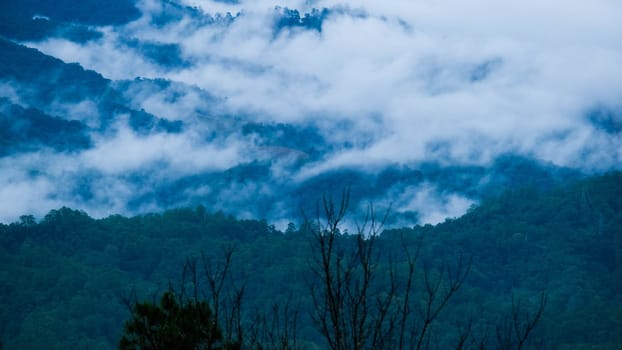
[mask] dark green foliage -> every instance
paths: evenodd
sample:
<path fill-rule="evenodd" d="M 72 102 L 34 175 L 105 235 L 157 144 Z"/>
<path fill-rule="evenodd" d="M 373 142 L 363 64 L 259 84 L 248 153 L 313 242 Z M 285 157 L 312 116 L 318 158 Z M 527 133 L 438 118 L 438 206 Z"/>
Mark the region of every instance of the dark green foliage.
<path fill-rule="evenodd" d="M 234 246 L 233 280 L 246 286 L 245 298 L 246 320 L 253 320 L 253 311 L 292 299 L 291 308 L 301 309 L 298 336 L 303 348 L 325 348 L 307 312 L 312 302 L 308 289 L 311 236 L 290 226 L 287 235 L 277 231 L 265 221 L 239 220 L 222 213 L 210 213 L 203 207 L 132 217 L 112 216 L 102 219 L 92 219 L 83 212 L 63 208 L 52 212 L 40 221 L 28 216 L 16 223 L 0 225 L 0 310 L 1 339 L 7 349 L 62 349 L 73 348 L 110 349 L 116 347 L 121 336 L 123 323 L 131 314 L 118 302 L 133 289 L 142 298 L 168 289 L 168 281 L 176 285 L 180 269 L 188 257 L 218 256 L 225 247 Z M 402 242 L 412 249 L 423 239 L 419 263 L 437 271 L 444 261 L 453 262 L 459 253 L 472 258 L 472 267 L 463 285 L 437 323 L 433 333 L 451 343 L 458 339 L 454 325 L 473 319 L 485 330 L 488 325 L 489 340 L 494 341 L 494 325 L 512 309 L 511 294 L 524 305 L 537 305 L 541 291 L 546 290 L 547 302 L 537 335 L 544 336 L 548 349 L 590 348 L 615 349 L 622 341 L 622 297 L 619 292 L 622 288 L 622 173 L 616 172 L 590 178 L 548 191 L 537 189 L 514 191 L 486 200 L 463 217 L 434 226 L 429 225 L 382 232 L 376 243 L 380 255 L 402 267 L 395 272 L 404 275 L 406 260 L 402 253 Z M 339 236 L 345 243 L 349 236 Z"/>
<path fill-rule="evenodd" d="M 132 318 L 124 325 L 124 334 L 119 343 L 119 349 L 127 350 L 132 349 L 162 349 L 173 350 L 212 349 L 216 350 L 225 348 L 222 343 L 223 338 L 221 330 L 219 329 L 207 302 L 196 300 L 187 300 L 171 291 L 163 293 L 159 305 L 146 302 L 136 302 L 131 308 Z"/>
<path fill-rule="evenodd" d="M 519 290 L 548 290 L 549 296 L 545 325 L 548 341 L 556 345 L 587 343 L 612 345 L 622 341 L 617 334 L 622 325 L 622 318 L 616 315 L 622 302 L 616 290 L 622 287 L 622 267 L 619 217 L 622 210 L 622 173 L 616 172 L 583 181 L 549 192 L 527 189 L 509 192 L 496 199 L 489 199 L 460 219 L 447 221 L 435 227 L 416 227 L 406 232 L 411 235 L 425 235 L 430 255 L 444 255 L 456 250 L 468 252 L 473 255 L 474 265 L 468 283 L 474 287 L 466 294 L 475 298 L 484 291 L 493 295 L 502 295 Z M 594 319 L 606 313 L 607 327 Z M 399 232 L 384 232 L 389 236 Z M 612 313 L 604 311 L 609 306 Z"/>

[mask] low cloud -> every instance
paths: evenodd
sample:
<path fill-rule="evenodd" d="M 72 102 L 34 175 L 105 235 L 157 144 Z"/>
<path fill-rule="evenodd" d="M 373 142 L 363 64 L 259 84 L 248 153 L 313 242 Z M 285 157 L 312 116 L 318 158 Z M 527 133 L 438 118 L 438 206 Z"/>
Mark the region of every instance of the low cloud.
<path fill-rule="evenodd" d="M 160 118 L 184 121 L 184 131 L 177 134 L 155 133 L 140 136 L 121 123 L 114 132 L 93 135 L 94 147 L 75 155 L 59 155 L 78 179 L 87 170 L 101 174 L 100 183 L 117 190 L 109 207 L 123 211 L 124 203 L 143 191 L 123 179 L 126 174 L 145 173 L 148 181 L 172 180 L 212 171 L 221 171 L 266 157 L 257 156 L 255 141 L 238 130 L 246 123 L 283 123 L 316 127 L 330 146 L 330 151 L 300 168 L 273 166 L 282 183 L 301 183 L 317 175 L 339 168 L 375 169 L 391 164 L 416 164 L 434 162 L 446 165 L 487 165 L 503 154 L 515 154 L 585 171 L 617 170 L 622 162 L 622 138 L 619 133 L 603 130 L 586 116 L 596 106 L 619 110 L 622 91 L 622 32 L 616 29 L 622 21 L 622 3 L 611 0 L 597 0 L 590 3 L 530 0 L 512 4 L 483 0 L 466 3 L 454 0 L 404 2 L 362 0 L 345 2 L 329 0 L 272 2 L 267 0 L 228 2 L 205 0 L 184 0 L 180 3 L 200 9 L 179 10 L 174 20 L 157 22 L 167 12 L 158 0 L 143 0 L 139 4 L 143 17 L 124 26 L 99 28 L 103 37 L 80 44 L 57 38 L 26 44 L 68 62 L 76 62 L 111 79 L 133 109 L 144 110 Z M 430 187 L 410 187 L 398 207 L 419 212 L 421 223 L 433 223 L 464 212 L 473 200 Z M 274 28 L 281 13 L 274 5 L 300 10 L 301 16 L 315 8 L 328 10 L 319 30 L 298 26 Z M 182 65 L 162 65 L 141 50 L 141 43 L 174 45 Z M 29 195 L 51 205 L 66 202 L 53 197 L 54 178 L 11 180 L 18 185 L 33 180 Z M 87 100 L 71 106 L 59 104 L 50 108 L 58 113 L 94 125 L 86 116 L 95 114 L 94 105 Z M 270 190 L 258 184 L 246 185 L 244 192 L 264 194 Z M 18 101 L 15 91 L 5 84 L 0 86 L 0 93 Z M 18 209 L 0 215 L 0 219 L 29 208 L 30 199 Z M 95 194 L 100 204 L 113 195 Z M 3 194 L 13 199 L 17 192 L 5 188 Z M 44 167 L 30 164 L 31 170 Z"/>
<path fill-rule="evenodd" d="M 4 170 L 0 176 L 0 196 L 4 203 L 0 208 L 0 220 L 3 221 L 7 220 L 14 221 L 21 215 L 25 215 L 32 214 L 40 216 L 52 209 L 62 206 L 63 202 L 49 195 L 54 192 L 55 183 L 43 177 L 25 177 L 23 173 L 9 172 Z M 2 164 L 2 169 L 6 169 L 6 164 Z"/>
<path fill-rule="evenodd" d="M 118 174 L 129 173 L 148 168 L 157 168 L 163 177 L 185 175 L 210 170 L 225 170 L 245 160 L 241 152 L 242 145 L 235 139 L 223 141 L 223 145 L 201 143 L 201 136 L 190 131 L 185 133 L 177 134 L 168 134 L 162 133 L 140 136 L 127 127 L 123 126 L 117 130 L 116 135 L 103 137 L 96 141 L 95 147 L 82 153 L 80 157 L 79 164 L 106 174 Z"/>
<path fill-rule="evenodd" d="M 421 186 L 413 187 L 408 187 L 401 189 L 399 193 L 391 193 L 396 196 L 392 199 L 394 207 L 397 213 L 410 212 L 417 213 L 418 220 L 417 224 L 436 224 L 442 222 L 448 218 L 455 218 L 464 214 L 468 208 L 475 204 L 473 200 L 457 194 L 443 192 L 431 184 L 422 184 Z"/>

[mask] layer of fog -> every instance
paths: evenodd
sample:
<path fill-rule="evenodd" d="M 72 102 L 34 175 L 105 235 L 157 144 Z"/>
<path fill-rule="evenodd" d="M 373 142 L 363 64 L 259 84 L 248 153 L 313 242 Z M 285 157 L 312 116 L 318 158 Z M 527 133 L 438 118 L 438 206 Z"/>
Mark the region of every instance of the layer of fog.
<path fill-rule="evenodd" d="M 182 120 L 187 124 L 182 134 L 136 135 L 121 120 L 113 133 L 94 135 L 95 147 L 76 155 L 42 153 L 4 161 L 0 180 L 1 196 L 16 204 L 0 213 L 0 221 L 14 219 L 18 213 L 41 213 L 60 205 L 77 206 L 99 216 L 115 212 L 128 213 L 127 203 L 162 182 L 201 172 L 223 170 L 258 158 L 255 141 L 229 129 L 215 141 L 202 135 L 227 127 L 209 118 L 236 116 L 258 122 L 316 125 L 335 151 L 301 169 L 275 165 L 272 170 L 282 182 L 302 182 L 318 174 L 348 166 L 369 170 L 389 164 L 413 164 L 430 161 L 446 164 L 488 164 L 499 155 L 513 153 L 587 171 L 619 168 L 622 163 L 622 137 L 596 128 L 586 116 L 594 107 L 621 111 L 622 79 L 622 32 L 615 29 L 622 20 L 622 4 L 616 1 L 524 2 L 509 4 L 486 0 L 465 3 L 453 0 L 408 2 L 359 0 L 345 3 L 331 0 L 307 1 L 241 1 L 235 4 L 206 0 L 183 0 L 186 4 L 199 7 L 207 14 L 241 13 L 230 23 L 200 24 L 189 15 L 159 28 L 150 20 L 163 10 L 158 0 L 140 1 L 143 17 L 124 26 L 99 28 L 104 34 L 101 39 L 79 44 L 58 37 L 26 44 L 43 52 L 97 71 L 109 79 L 163 78 L 187 85 L 158 90 L 136 83 L 123 92 L 135 107 L 171 120 Z M 409 188 L 393 199 L 399 210 L 418 210 L 420 223 L 434 223 L 465 212 L 473 200 L 427 186 Z M 279 14 L 274 5 L 298 9 L 303 14 L 316 7 L 332 9 L 319 31 L 295 27 L 276 30 L 274 25 Z M 181 57 L 189 65 L 163 66 L 126 44 L 127 39 L 179 45 Z M 60 190 L 62 178 L 72 183 L 92 172 L 98 174 L 98 191 L 91 199 L 77 198 Z M 54 111 L 70 118 L 95 114 L 89 101 L 74 106 L 54 105 Z M 146 180 L 139 188 L 126 175 L 143 173 Z M 260 184 L 251 185 L 250 194 L 270 192 Z M 157 203 L 146 203 L 135 212 L 160 209 Z M 244 190 L 232 187 L 230 195 L 234 197 Z M 193 86 L 214 97 L 208 99 Z"/>
<path fill-rule="evenodd" d="M 336 12 L 324 21 L 321 32 L 296 28 L 281 30 L 275 38 L 274 24 L 277 13 L 272 3 L 264 1 L 228 5 L 211 1 L 187 1 L 210 14 L 227 11 L 245 11 L 229 25 L 197 25 L 188 18 L 160 28 L 150 24 L 151 14 L 160 10 L 156 1 L 142 2 L 144 17 L 124 27 L 106 29 L 104 39 L 82 45 L 58 39 L 32 44 L 43 51 L 71 62 L 76 61 L 113 79 L 153 78 L 162 77 L 198 86 L 223 99 L 223 106 L 232 113 L 251 113 L 261 120 L 297 123 L 318 123 L 333 140 L 368 137 L 364 148 L 335 153 L 319 166 L 328 167 L 387 161 L 410 162 L 438 158 L 451 162 L 486 163 L 499 153 L 514 152 L 531 155 L 563 165 L 591 168 L 607 168 L 622 161 L 619 142 L 601 142 L 599 133 L 592 130 L 584 115 L 592 108 L 604 105 L 619 109 L 622 86 L 621 48 L 622 32 L 613 29 L 622 17 L 622 5 L 612 1 L 601 1 L 584 5 L 522 3 L 518 5 L 504 5 L 482 0 L 468 5 L 453 1 L 404 3 L 397 1 L 378 3 L 363 1 L 345 4 L 367 15 L 355 17 L 346 12 Z M 120 37 L 179 44 L 183 57 L 193 63 L 188 67 L 161 67 L 120 44 Z M 333 8 L 345 5 L 332 1 L 317 1 L 312 6 Z M 310 12 L 310 6 L 301 1 L 292 1 L 286 5 Z M 348 132 L 335 132 L 335 124 L 345 121 L 351 123 Z M 438 143 L 445 144 L 441 155 L 430 149 Z"/>

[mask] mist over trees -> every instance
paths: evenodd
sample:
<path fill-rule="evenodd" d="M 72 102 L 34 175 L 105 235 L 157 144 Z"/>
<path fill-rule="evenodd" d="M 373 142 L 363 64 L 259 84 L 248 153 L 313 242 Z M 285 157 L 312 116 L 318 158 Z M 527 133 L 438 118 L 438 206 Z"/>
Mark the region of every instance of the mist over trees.
<path fill-rule="evenodd" d="M 517 349 L 619 349 L 622 343 L 621 250 L 622 78 L 622 2 L 612 1 L 541 5 L 541 1 L 386 1 L 161 0 L 0 0 L 0 349 L 110 349 L 122 347 L 293 349 Z M 340 203 L 341 189 L 350 188 Z"/>
<path fill-rule="evenodd" d="M 221 301 L 228 301 L 243 287 L 242 326 L 257 325 L 256 339 L 276 339 L 284 327 L 271 327 L 275 313 L 279 323 L 296 314 L 296 322 L 290 318 L 287 333 L 301 348 L 329 346 L 313 318 L 318 315 L 309 283 L 315 279 L 309 264 L 317 256 L 317 237 L 300 223 L 290 225 L 287 233 L 278 231 L 266 221 L 239 220 L 222 213 L 209 213 L 202 207 L 131 217 L 114 216 L 95 220 L 83 212 L 65 208 L 55 210 L 39 220 L 29 215 L 10 225 L 0 225 L 2 276 L 1 338 L 6 348 L 74 348 L 111 349 L 118 345 L 124 323 L 131 315 L 123 302 L 134 291 L 136 301 L 160 304 L 162 294 L 171 286 L 179 293 L 182 279 L 190 283 L 188 267 L 184 278 L 183 267 L 194 258 L 197 275 L 202 276 L 204 260 L 215 274 L 226 260 L 222 253 L 233 247 L 228 278 L 223 283 Z M 463 217 L 432 226 L 385 230 L 374 239 L 377 281 L 369 284 L 368 294 L 391 290 L 390 264 L 394 264 L 395 285 L 397 308 L 405 298 L 404 290 L 412 261 L 416 255 L 412 302 L 425 302 L 428 288 L 442 290 L 450 286 L 448 272 L 455 278 L 460 255 L 468 274 L 443 311 L 426 331 L 430 344 L 448 342 L 452 348 L 460 342 L 462 333 L 470 329 L 472 336 L 469 340 L 486 338 L 492 348 L 497 342 L 496 327 L 512 327 L 515 319 L 527 326 L 537 313 L 542 291 L 546 291 L 546 306 L 530 339 L 542 339 L 544 347 L 600 346 L 606 348 L 619 343 L 620 313 L 620 223 L 622 181 L 619 172 L 580 181 L 552 191 L 532 190 L 512 191 L 486 201 Z M 332 259 L 340 259 L 344 273 L 358 250 L 371 242 L 340 231 L 335 237 L 336 248 Z M 361 295 L 355 281 L 365 281 L 364 268 L 352 270 L 351 296 Z M 200 300 L 210 300 L 210 282 L 204 278 L 198 288 Z M 323 305 L 321 285 L 315 285 L 317 306 Z M 184 294 L 193 297 L 191 284 L 186 284 Z M 512 310 L 529 310 L 531 317 L 524 321 L 524 313 Z M 409 317 L 421 317 L 414 306 Z"/>
<path fill-rule="evenodd" d="M 394 203 L 393 223 L 435 223 L 461 214 L 484 197 L 522 184 L 559 185 L 590 169 L 615 169 L 619 163 L 619 111 L 615 97 L 620 83 L 604 69 L 617 70 L 618 64 L 584 63 L 602 56 L 582 55 L 598 46 L 605 62 L 617 62 L 618 47 L 608 38 L 618 33 L 607 28 L 618 12 L 612 2 L 601 2 L 589 9 L 607 14 L 587 28 L 581 18 L 565 21 L 566 30 L 547 30 L 565 50 L 553 50 L 534 32 L 527 33 L 531 40 L 516 40 L 525 24 L 515 16 L 506 16 L 502 28 L 476 10 L 471 16 L 448 18 L 458 5 L 444 2 L 429 10 L 436 16 L 433 21 L 415 6 L 361 4 L 361 8 L 314 3 L 276 5 L 267 1 L 196 2 L 168 0 L 92 2 L 9 1 L 0 3 L 0 50 L 0 93 L 5 130 L 25 130 L 22 134 L 11 133 L 0 141 L 0 165 L 7 175 L 0 177 L 3 197 L 15 204 L 0 209 L 0 219 L 14 221 L 25 211 L 40 216 L 60 206 L 78 207 L 99 216 L 115 213 L 130 215 L 205 204 L 210 212 L 221 210 L 238 216 L 284 222 L 297 216 L 298 207 L 319 190 L 352 185 L 352 206 L 364 206 L 366 202 Z M 587 66 L 602 68 L 583 75 L 558 73 L 561 66 L 573 73 Z M 496 45 L 497 35 L 519 46 L 510 51 Z M 538 7 L 538 15 L 559 17 L 551 9 Z M 34 121 L 42 126 L 39 131 L 23 126 Z M 593 38 L 577 45 L 567 44 L 582 37 Z M 522 46 L 531 41 L 538 45 L 532 50 Z M 461 42 L 467 42 L 475 48 L 464 51 Z M 523 79 L 526 71 L 535 73 L 534 79 Z M 470 18 L 478 18 L 479 26 L 471 26 Z M 584 36 L 572 35 L 575 25 Z M 470 40 L 472 29 L 481 40 Z M 521 56 L 529 52 L 540 58 L 536 59 Z M 557 101 L 576 101 L 565 107 Z M 565 14 L 574 19 L 580 11 Z M 591 86 L 608 86 L 596 91 Z"/>

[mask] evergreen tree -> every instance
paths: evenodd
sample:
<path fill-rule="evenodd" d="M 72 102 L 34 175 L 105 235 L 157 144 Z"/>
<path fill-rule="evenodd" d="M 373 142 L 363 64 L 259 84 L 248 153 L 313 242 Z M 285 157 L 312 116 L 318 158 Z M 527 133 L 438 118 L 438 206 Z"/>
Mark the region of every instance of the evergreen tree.
<path fill-rule="evenodd" d="M 130 320 L 126 322 L 123 335 L 118 347 L 123 350 L 136 349 L 145 349 L 156 350 L 163 349 L 172 350 L 176 349 L 181 350 L 208 349 L 212 350 L 227 349 L 233 349 L 237 347 L 223 343 L 222 333 L 207 302 L 192 299 L 187 300 L 182 296 L 177 295 L 172 291 L 168 291 L 163 294 L 159 305 L 148 302 L 136 302 L 131 308 L 132 315 Z"/>

